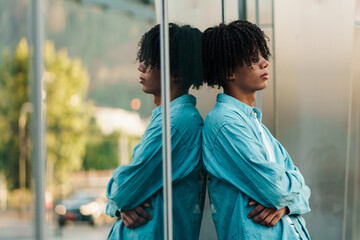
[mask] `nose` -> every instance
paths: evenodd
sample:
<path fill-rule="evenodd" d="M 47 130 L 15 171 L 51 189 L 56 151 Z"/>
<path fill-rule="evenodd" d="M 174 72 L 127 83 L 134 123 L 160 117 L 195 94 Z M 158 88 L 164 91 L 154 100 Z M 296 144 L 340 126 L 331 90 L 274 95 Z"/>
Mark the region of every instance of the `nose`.
<path fill-rule="evenodd" d="M 141 62 L 138 67 L 138 71 L 143 72 L 141 73 L 145 73 L 146 69 L 146 67 L 144 63 L 145 62 Z"/>
<path fill-rule="evenodd" d="M 268 67 L 269 65 L 269 61 L 265 59 L 265 58 L 260 55 L 260 61 L 259 59 L 260 65 L 260 66 L 262 69 Z"/>

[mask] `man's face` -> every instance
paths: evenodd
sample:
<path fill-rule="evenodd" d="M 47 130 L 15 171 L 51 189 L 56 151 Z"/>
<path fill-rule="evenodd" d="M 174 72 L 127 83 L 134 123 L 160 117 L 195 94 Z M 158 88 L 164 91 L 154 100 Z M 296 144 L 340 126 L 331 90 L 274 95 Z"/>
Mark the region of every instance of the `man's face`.
<path fill-rule="evenodd" d="M 269 66 L 269 62 L 265 59 L 259 54 L 259 61 L 255 63 L 254 62 L 251 67 L 245 64 L 244 63 L 243 66 L 237 66 L 232 77 L 235 81 L 235 85 L 239 88 L 244 92 L 253 92 L 264 89 L 267 85 L 267 81 L 269 78 L 269 74 L 267 69 L 265 69 Z"/>
<path fill-rule="evenodd" d="M 156 68 L 151 69 L 150 66 L 146 67 L 144 63 L 145 62 L 141 62 L 138 67 L 139 72 L 140 70 L 139 83 L 142 84 L 142 90 L 146 93 L 155 95 L 159 95 L 161 94 L 160 75 L 160 70 Z"/>

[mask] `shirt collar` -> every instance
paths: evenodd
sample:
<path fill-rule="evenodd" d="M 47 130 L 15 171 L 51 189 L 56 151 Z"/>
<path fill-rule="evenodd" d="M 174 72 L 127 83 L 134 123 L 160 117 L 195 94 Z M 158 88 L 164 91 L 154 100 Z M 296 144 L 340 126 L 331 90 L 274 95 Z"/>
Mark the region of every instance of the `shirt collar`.
<path fill-rule="evenodd" d="M 175 99 L 170 103 L 170 107 L 173 107 L 180 104 L 185 103 L 190 103 L 194 105 L 195 107 L 196 103 L 196 99 L 193 95 L 189 94 L 185 94 Z M 161 105 L 157 107 L 152 111 L 152 116 L 156 116 L 158 114 L 162 111 L 162 105 Z"/>
<path fill-rule="evenodd" d="M 224 93 L 221 93 L 217 95 L 217 102 L 226 102 L 231 103 L 238 109 L 250 117 L 255 117 L 255 115 L 260 122 L 261 120 L 262 114 L 260 110 L 258 108 L 254 107 L 250 107 L 250 106 L 231 96 Z"/>

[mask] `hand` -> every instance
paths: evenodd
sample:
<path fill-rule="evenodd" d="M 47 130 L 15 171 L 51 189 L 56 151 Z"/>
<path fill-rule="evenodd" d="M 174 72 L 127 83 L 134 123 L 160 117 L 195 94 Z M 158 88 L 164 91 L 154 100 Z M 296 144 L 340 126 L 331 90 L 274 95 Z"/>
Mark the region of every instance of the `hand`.
<path fill-rule="evenodd" d="M 275 208 L 267 208 L 253 200 L 249 201 L 249 206 L 255 206 L 255 208 L 248 214 L 248 218 L 253 219 L 253 221 L 260 224 L 268 227 L 272 227 L 276 225 L 278 222 L 284 215 L 286 213 L 287 207 L 278 210 Z"/>
<path fill-rule="evenodd" d="M 150 207 L 150 204 L 146 203 L 144 203 L 140 205 L 131 210 L 128 210 L 120 213 L 121 218 L 123 221 L 126 227 L 130 229 L 133 229 L 140 226 L 145 224 L 147 221 L 152 219 L 152 217 L 149 213 L 144 210 L 145 207 Z"/>

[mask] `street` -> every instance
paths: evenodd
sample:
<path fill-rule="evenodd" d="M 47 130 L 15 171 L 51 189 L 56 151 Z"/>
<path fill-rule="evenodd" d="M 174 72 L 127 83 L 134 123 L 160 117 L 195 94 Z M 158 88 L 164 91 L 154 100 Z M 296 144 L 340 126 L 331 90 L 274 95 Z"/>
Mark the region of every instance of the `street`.
<path fill-rule="evenodd" d="M 55 221 L 50 222 L 48 221 L 45 227 L 45 240 L 79 240 L 83 239 L 90 240 L 95 240 L 106 239 L 112 225 L 111 223 L 104 224 L 104 226 L 100 227 L 94 227 L 87 223 L 72 223 L 68 224 L 60 230 Z M 29 240 L 35 239 L 34 234 L 34 220 L 27 217 L 23 218 L 19 216 L 18 212 L 4 212 L 0 211 L 0 240 Z"/>

